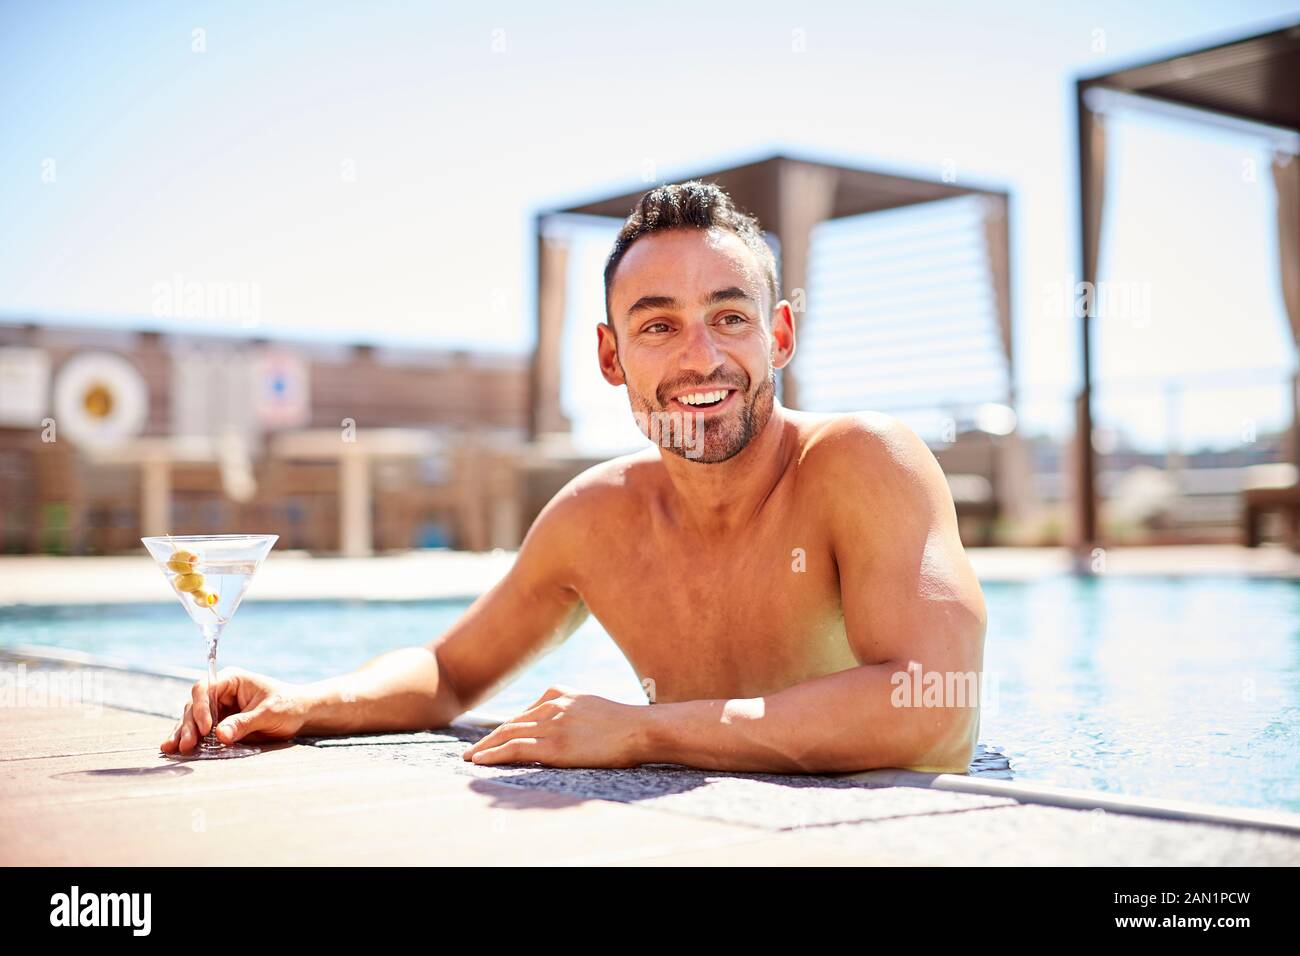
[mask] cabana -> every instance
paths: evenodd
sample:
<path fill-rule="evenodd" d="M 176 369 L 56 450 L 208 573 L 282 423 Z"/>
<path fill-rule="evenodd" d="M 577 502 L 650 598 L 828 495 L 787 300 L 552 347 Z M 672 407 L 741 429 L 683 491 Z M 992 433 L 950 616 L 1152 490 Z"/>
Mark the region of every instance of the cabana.
<path fill-rule="evenodd" d="M 1136 109 L 1261 136 L 1274 147 L 1272 178 L 1276 188 L 1280 283 L 1291 330 L 1300 349 L 1300 158 L 1300 23 L 1263 34 L 1077 80 L 1081 280 L 1095 287 L 1099 262 L 1106 173 L 1106 113 Z M 1076 462 L 1079 470 L 1076 495 L 1078 542 L 1084 552 L 1099 543 L 1095 453 L 1092 442 L 1091 315 L 1085 313 L 1081 319 L 1082 387 L 1077 403 Z M 1300 456 L 1300 418 L 1293 389 L 1292 456 Z M 1300 487 L 1294 486 L 1283 496 L 1293 512 L 1300 508 Z M 1247 491 L 1247 513 L 1252 527 L 1257 508 L 1251 505 Z M 1278 507 L 1277 491 L 1269 491 L 1268 507 Z"/>

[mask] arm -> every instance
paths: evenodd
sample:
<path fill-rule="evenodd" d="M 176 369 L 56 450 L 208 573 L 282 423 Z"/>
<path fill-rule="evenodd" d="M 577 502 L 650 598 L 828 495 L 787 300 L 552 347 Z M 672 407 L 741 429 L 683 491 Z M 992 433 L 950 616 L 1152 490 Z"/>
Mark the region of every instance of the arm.
<path fill-rule="evenodd" d="M 544 509 L 530 529 L 508 574 L 490 590 L 478 598 L 450 630 L 424 647 L 401 648 L 379 656 L 352 673 L 321 681 L 304 687 L 307 714 L 302 733 L 322 735 L 385 730 L 416 730 L 444 726 L 488 697 L 530 659 L 567 638 L 588 615 L 576 591 L 567 585 L 574 555 L 571 529 L 582 526 L 576 515 L 584 503 L 567 487 Z"/>
<path fill-rule="evenodd" d="M 647 708 L 642 762 L 670 762 L 715 769 L 787 772 L 834 772 L 896 767 L 965 773 L 973 752 L 980 717 L 969 675 L 981 676 L 986 615 L 980 588 L 959 541 L 953 502 L 942 472 L 930 451 L 911 430 L 883 416 L 857 416 L 829 425 L 804 460 L 827 504 L 847 635 L 860 666 L 809 680 L 762 698 L 673 702 Z M 902 706 L 935 702 L 931 673 L 941 678 L 938 706 Z"/>

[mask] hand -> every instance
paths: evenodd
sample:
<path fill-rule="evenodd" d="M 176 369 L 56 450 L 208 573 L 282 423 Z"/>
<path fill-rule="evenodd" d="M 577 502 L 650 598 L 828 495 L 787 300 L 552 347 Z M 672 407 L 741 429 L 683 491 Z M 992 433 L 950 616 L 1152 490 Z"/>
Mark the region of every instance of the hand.
<path fill-rule="evenodd" d="M 618 703 L 596 695 L 584 694 L 563 686 L 552 686 L 526 711 L 499 726 L 465 751 L 462 758 L 484 765 L 537 762 L 555 767 L 619 768 L 634 767 L 644 762 L 645 736 L 647 725 L 646 706 Z"/>
<path fill-rule="evenodd" d="M 299 732 L 305 721 L 308 705 L 299 697 L 302 687 L 235 668 L 225 668 L 217 674 L 216 689 L 219 713 L 225 715 L 217 725 L 216 736 L 223 744 L 230 744 L 247 736 L 254 740 L 291 738 Z M 183 715 L 170 736 L 159 745 L 163 753 L 190 753 L 212 726 L 207 679 L 194 683 L 191 692 L 191 700 L 185 707 Z"/>

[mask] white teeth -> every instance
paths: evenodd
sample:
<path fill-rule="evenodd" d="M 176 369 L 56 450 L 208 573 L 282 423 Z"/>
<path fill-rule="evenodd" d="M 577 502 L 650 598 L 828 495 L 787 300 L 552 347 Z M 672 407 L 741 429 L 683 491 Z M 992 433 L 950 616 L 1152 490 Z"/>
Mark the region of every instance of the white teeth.
<path fill-rule="evenodd" d="M 709 404 L 720 401 L 727 396 L 728 391 L 723 390 L 704 393 L 696 393 L 680 396 L 678 400 L 685 404 L 692 405 Z"/>

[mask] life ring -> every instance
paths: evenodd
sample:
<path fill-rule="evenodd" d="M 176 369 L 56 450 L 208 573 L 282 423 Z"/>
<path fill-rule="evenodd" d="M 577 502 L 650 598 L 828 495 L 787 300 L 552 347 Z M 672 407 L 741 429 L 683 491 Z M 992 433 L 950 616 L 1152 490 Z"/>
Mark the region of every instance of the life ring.
<path fill-rule="evenodd" d="M 119 355 L 107 352 L 88 352 L 75 355 L 63 364 L 56 377 L 54 396 L 55 419 L 59 434 L 84 447 L 109 448 L 116 446 L 139 434 L 144 428 L 148 411 L 148 388 L 135 366 Z"/>

